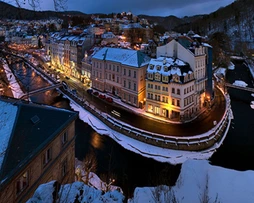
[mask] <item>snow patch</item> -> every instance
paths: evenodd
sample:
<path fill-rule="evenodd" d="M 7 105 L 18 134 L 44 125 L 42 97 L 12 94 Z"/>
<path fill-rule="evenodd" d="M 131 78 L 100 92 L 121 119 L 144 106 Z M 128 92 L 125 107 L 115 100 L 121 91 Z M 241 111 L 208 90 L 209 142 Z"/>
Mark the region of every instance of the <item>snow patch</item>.
<path fill-rule="evenodd" d="M 238 202 L 253 203 L 254 201 L 254 171 L 245 171 L 243 172 L 210 165 L 207 160 L 189 160 L 182 164 L 181 172 L 177 180 L 176 185 L 170 188 L 166 186 L 158 188 L 150 187 L 140 188 L 136 188 L 134 193 L 134 197 L 127 202 L 130 203 L 140 203 L 147 202 L 154 203 L 159 202 L 163 203 L 170 202 L 174 197 L 177 201 L 176 202 L 186 203 L 193 202 L 205 202 L 204 199 L 209 199 L 209 202 L 221 202 L 240 203 Z"/>
<path fill-rule="evenodd" d="M 232 84 L 234 85 L 243 87 L 247 87 L 249 85 L 243 81 L 239 80 L 234 80 L 236 81 Z"/>

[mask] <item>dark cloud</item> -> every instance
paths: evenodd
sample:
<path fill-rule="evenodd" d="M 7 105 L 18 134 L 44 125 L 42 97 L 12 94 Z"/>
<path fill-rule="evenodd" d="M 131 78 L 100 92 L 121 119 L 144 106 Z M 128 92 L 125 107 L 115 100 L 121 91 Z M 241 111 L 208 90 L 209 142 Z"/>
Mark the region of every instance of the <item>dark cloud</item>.
<path fill-rule="evenodd" d="M 67 10 L 81 11 L 81 12 L 89 14 L 96 13 L 103 13 L 107 14 L 112 13 L 119 13 L 124 11 L 128 12 L 129 11 L 136 15 L 143 14 L 157 16 L 165 16 L 174 15 L 178 17 L 189 16 L 200 14 L 207 14 L 217 10 L 221 7 L 231 4 L 235 0 L 156 0 L 95 0 L 67 0 Z M 41 5 L 39 10 L 54 10 L 53 5 L 53 0 L 40 0 Z"/>
<path fill-rule="evenodd" d="M 68 3 L 68 10 L 77 10 L 81 11 L 85 13 L 104 13 L 108 14 L 113 12 L 116 13 L 124 11 L 130 11 L 136 15 L 141 14 L 153 15 L 162 16 L 174 15 L 179 17 L 188 16 L 199 14 L 203 14 L 210 13 L 214 11 L 223 6 L 225 6 L 233 2 L 235 0 L 156 0 L 158 1 L 152 0 L 124 0 L 126 1 L 112 0 L 70 0 Z"/>

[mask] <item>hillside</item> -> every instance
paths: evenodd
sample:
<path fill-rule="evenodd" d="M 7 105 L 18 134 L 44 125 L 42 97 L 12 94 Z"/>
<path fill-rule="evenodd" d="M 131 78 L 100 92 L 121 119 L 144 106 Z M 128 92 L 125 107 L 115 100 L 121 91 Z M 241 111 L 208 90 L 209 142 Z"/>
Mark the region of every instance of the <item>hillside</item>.
<path fill-rule="evenodd" d="M 234 42 L 235 46 L 243 45 L 250 48 L 254 49 L 253 37 L 254 39 L 254 11 L 253 13 L 254 7 L 254 0 L 236 0 L 231 4 L 225 7 L 221 8 L 214 12 L 208 15 L 205 15 L 201 18 L 195 20 L 188 23 L 177 25 L 173 30 L 181 33 L 185 33 L 191 29 L 196 33 L 203 35 L 212 35 L 213 33 L 220 32 L 224 33 L 228 35 L 232 42 Z"/>
<path fill-rule="evenodd" d="M 2 1 L 0 1 L 0 18 L 14 19 L 21 20 L 35 20 L 53 18 L 62 18 L 67 15 L 85 16 L 86 17 L 88 15 L 78 11 L 67 11 L 63 12 L 47 11 L 36 11 L 20 8 L 13 6 Z"/>

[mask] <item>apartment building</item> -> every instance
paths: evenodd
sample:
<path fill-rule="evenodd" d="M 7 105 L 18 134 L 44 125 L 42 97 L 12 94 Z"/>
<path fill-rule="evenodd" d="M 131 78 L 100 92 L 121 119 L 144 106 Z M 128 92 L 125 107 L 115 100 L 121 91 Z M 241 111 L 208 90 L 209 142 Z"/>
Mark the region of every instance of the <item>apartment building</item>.
<path fill-rule="evenodd" d="M 143 53 L 139 51 L 126 49 L 104 47 L 95 54 L 92 58 L 92 73 L 91 77 L 92 81 L 92 87 L 101 91 L 110 93 L 118 97 L 123 101 L 133 106 L 142 108 L 145 101 L 145 84 L 146 70 L 150 60 L 148 56 Z"/>
<path fill-rule="evenodd" d="M 203 46 L 199 41 L 183 36 L 172 40 L 164 46 L 157 47 L 157 59 L 152 59 L 147 70 L 147 82 L 146 86 L 147 90 L 146 98 L 146 111 L 164 117 L 175 120 L 184 121 L 194 117 L 195 116 L 200 113 L 206 104 L 207 100 L 211 98 L 211 84 L 208 85 L 207 80 L 211 81 L 211 74 L 208 74 L 208 69 L 212 69 L 210 65 L 211 61 L 207 59 L 207 46 Z"/>
<path fill-rule="evenodd" d="M 53 35 L 52 35 L 49 41 L 50 45 L 50 51 L 49 51 L 51 58 L 51 62 L 53 66 L 58 68 L 64 71 L 67 75 L 76 77 L 76 78 L 81 80 L 82 70 L 81 72 L 82 63 L 83 62 L 81 62 L 84 57 L 85 50 L 89 50 L 94 43 L 94 40 L 92 35 L 72 35 L 66 34 L 68 35 L 62 34 L 57 33 Z"/>
<path fill-rule="evenodd" d="M 40 184 L 55 180 L 63 184 L 74 182 L 75 178 L 75 121 L 78 117 L 78 113 L 53 107 L 29 103 L 11 98 L 6 98 L 0 97 L 0 112 L 2 115 L 0 119 L 1 148 L 0 151 L 0 202 L 26 202 L 33 194 Z"/>

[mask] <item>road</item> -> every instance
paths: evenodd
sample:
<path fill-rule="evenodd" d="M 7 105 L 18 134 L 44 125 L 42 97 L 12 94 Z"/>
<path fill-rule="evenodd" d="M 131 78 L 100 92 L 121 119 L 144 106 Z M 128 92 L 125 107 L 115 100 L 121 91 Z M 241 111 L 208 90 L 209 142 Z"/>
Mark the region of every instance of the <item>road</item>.
<path fill-rule="evenodd" d="M 226 106 L 224 97 L 222 93 L 217 89 L 215 89 L 215 97 L 214 104 L 209 112 L 206 112 L 202 114 L 196 119 L 190 122 L 181 124 L 170 123 L 153 118 L 149 117 L 146 115 L 135 112 L 131 109 L 129 109 L 114 102 L 110 103 L 93 95 L 88 94 L 86 90 L 90 88 L 84 84 L 80 81 L 72 77 L 67 80 L 63 72 L 57 71 L 51 67 L 50 69 L 44 66 L 41 60 L 41 64 L 47 70 L 43 72 L 50 75 L 54 74 L 54 76 L 59 75 L 61 81 L 65 81 L 68 85 L 70 89 L 75 89 L 79 97 L 95 106 L 98 109 L 109 114 L 117 119 L 135 127 L 148 131 L 161 134 L 175 136 L 191 136 L 200 134 L 204 133 L 208 131 L 214 127 L 214 121 L 219 121 L 222 117 L 225 111 Z M 117 115 L 112 113 L 113 110 L 119 114 Z M 118 116 L 120 113 L 120 117 Z"/>

